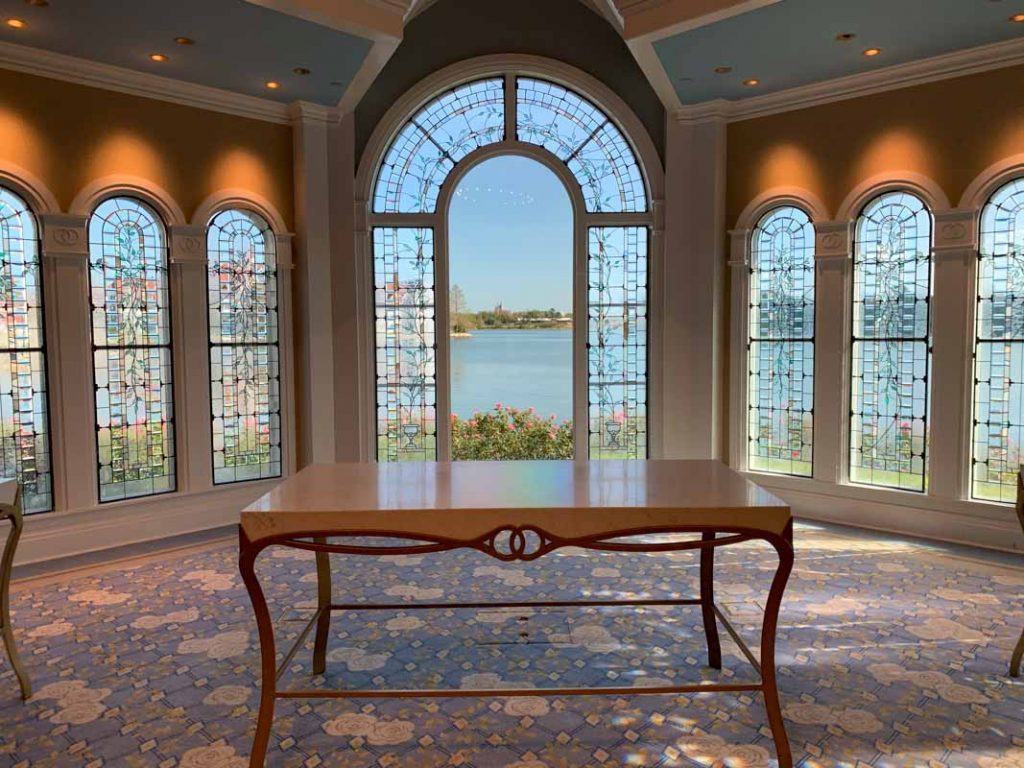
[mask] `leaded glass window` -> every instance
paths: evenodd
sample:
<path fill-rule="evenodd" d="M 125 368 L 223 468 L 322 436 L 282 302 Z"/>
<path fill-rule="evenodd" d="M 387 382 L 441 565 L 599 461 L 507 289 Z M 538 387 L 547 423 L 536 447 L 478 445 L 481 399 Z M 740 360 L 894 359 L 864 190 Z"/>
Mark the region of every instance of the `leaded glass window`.
<path fill-rule="evenodd" d="M 1024 435 L 1024 286 L 1024 179 L 1017 179 L 997 190 L 983 209 L 981 216 L 977 292 L 972 463 L 972 496 L 983 500 L 1013 503 L 1016 499 L 1016 475 L 1022 464 L 1021 446 Z"/>
<path fill-rule="evenodd" d="M 491 78 L 462 85 L 432 100 L 407 122 L 393 140 L 385 156 L 377 179 L 373 209 L 377 212 L 398 213 L 426 213 L 435 211 L 440 187 L 457 162 L 474 150 L 504 139 L 504 78 Z"/>
<path fill-rule="evenodd" d="M 380 461 L 433 460 L 437 457 L 436 433 L 437 419 L 436 391 L 435 282 L 433 231 L 427 228 L 378 227 L 373 230 L 376 358 L 377 454 Z"/>
<path fill-rule="evenodd" d="M 8 189 L 0 187 L 0 471 L 3 477 L 17 477 L 21 486 L 23 507 L 27 513 L 49 510 L 53 507 L 42 303 L 41 268 L 36 220 L 24 201 Z"/>
<path fill-rule="evenodd" d="M 612 458 L 642 459 L 647 457 L 647 380 L 648 228 L 640 226 L 623 227 L 594 227 L 589 230 L 588 274 L 588 384 L 589 454 L 593 459 Z"/>
<path fill-rule="evenodd" d="M 642 174 L 633 152 L 619 128 L 600 109 L 578 94 L 554 83 L 520 76 L 517 80 L 517 140 L 543 147 L 568 166 L 580 185 L 588 212 L 642 212 L 647 210 L 647 194 Z"/>
<path fill-rule="evenodd" d="M 768 212 L 755 227 L 751 241 L 748 356 L 748 465 L 750 469 L 809 477 L 812 473 L 813 437 L 815 298 L 814 228 L 805 211 L 785 205 Z"/>
<path fill-rule="evenodd" d="M 281 476 L 280 370 L 278 340 L 277 271 L 274 235 L 265 221 L 254 213 L 242 210 L 226 210 L 213 217 L 208 228 L 208 267 L 209 325 L 214 482 L 218 484 Z"/>
<path fill-rule="evenodd" d="M 852 482 L 923 492 L 926 486 L 931 344 L 932 216 L 922 201 L 910 193 L 899 191 L 883 194 L 869 203 L 857 219 L 854 255 L 851 425 L 849 475 Z"/>
<path fill-rule="evenodd" d="M 90 284 L 100 500 L 104 502 L 173 491 L 175 487 L 175 447 L 166 235 L 160 218 L 148 205 L 132 198 L 114 197 L 101 202 L 89 219 Z"/>

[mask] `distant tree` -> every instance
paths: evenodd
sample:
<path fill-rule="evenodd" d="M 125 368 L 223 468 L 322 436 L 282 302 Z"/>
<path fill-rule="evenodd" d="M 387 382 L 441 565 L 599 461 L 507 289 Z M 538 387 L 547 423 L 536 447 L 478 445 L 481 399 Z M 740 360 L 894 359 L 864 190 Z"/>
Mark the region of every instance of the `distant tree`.
<path fill-rule="evenodd" d="M 467 304 L 465 294 L 459 285 L 455 284 L 451 289 L 449 299 L 449 307 L 451 332 L 456 333 L 464 333 L 466 329 L 463 316 L 467 311 Z"/>

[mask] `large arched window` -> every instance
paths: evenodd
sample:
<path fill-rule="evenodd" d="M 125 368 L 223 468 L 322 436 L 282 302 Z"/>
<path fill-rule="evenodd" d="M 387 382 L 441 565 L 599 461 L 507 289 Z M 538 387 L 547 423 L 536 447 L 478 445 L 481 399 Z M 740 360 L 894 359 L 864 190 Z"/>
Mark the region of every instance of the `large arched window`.
<path fill-rule="evenodd" d="M 449 455 L 447 327 L 439 321 L 448 315 L 447 285 L 436 276 L 447 274 L 446 210 L 454 177 L 484 157 L 506 151 L 532 157 L 552 168 L 573 192 L 575 220 L 574 354 L 577 362 L 574 394 L 575 456 L 641 458 L 647 455 L 648 251 L 652 221 L 646 180 L 631 145 L 614 120 L 597 105 L 565 86 L 534 77 L 506 72 L 465 83 L 429 100 L 395 132 L 376 170 L 370 216 L 375 322 L 376 456 L 382 461 L 446 459 Z"/>
<path fill-rule="evenodd" d="M 1000 188 L 991 197 L 981 213 L 977 290 L 974 408 L 972 450 L 972 495 L 978 499 L 1013 503 L 1017 496 L 1016 475 L 1022 463 L 1021 447 L 1024 436 L 1024 280 L 1024 179 L 1017 179 Z"/>
<path fill-rule="evenodd" d="M 166 236 L 163 223 L 157 213 L 142 201 L 127 197 L 112 197 L 98 204 L 89 221 L 90 284 L 99 483 L 99 495 L 102 502 L 169 492 L 175 490 L 175 443 L 173 413 L 171 342 Z"/>
<path fill-rule="evenodd" d="M 47 399 L 47 383 L 44 341 L 41 274 L 36 220 L 24 200 L 6 188 L 0 187 L 0 470 L 4 477 L 17 477 L 21 485 L 24 509 L 28 512 L 46 511 L 53 506 Z"/>
<path fill-rule="evenodd" d="M 279 476 L 281 472 L 281 443 L 276 254 L 274 236 L 266 222 L 255 213 L 241 210 L 225 210 L 215 215 L 210 222 L 208 232 L 208 267 L 209 325 L 214 483 L 226 483 Z"/>
<path fill-rule="evenodd" d="M 878 196 L 864 207 L 856 223 L 853 277 L 853 325 L 849 477 L 852 482 L 924 492 L 926 484 L 931 348 L 932 215 L 922 200 L 909 192 L 893 191 Z"/>
<path fill-rule="evenodd" d="M 748 465 L 750 469 L 810 477 L 813 469 L 813 427 L 815 298 L 814 227 L 805 211 L 792 206 L 781 206 L 766 213 L 757 224 L 751 238 L 748 356 Z"/>

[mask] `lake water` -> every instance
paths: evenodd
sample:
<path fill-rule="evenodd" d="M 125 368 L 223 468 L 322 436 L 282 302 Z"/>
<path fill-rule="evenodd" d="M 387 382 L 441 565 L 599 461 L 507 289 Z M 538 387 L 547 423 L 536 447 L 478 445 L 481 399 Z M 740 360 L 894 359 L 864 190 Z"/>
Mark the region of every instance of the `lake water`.
<path fill-rule="evenodd" d="M 533 406 L 543 418 L 553 413 L 560 419 L 572 419 L 572 331 L 560 329 L 544 330 L 475 330 L 470 338 L 451 338 L 452 386 L 452 412 L 463 418 L 470 418 L 474 411 L 492 410 L 496 402 L 524 409 Z"/>

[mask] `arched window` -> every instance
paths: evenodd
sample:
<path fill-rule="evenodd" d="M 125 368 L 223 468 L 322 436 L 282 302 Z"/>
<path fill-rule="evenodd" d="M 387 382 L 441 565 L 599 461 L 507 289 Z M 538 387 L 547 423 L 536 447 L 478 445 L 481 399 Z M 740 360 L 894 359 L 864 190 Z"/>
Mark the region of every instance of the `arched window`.
<path fill-rule="evenodd" d="M 1021 446 L 1024 435 L 1024 280 L 1024 179 L 1017 179 L 1000 188 L 991 197 L 981 213 L 977 292 L 972 463 L 972 495 L 977 499 L 1013 503 L 1017 497 L 1016 476 L 1022 462 Z"/>
<path fill-rule="evenodd" d="M 142 201 L 126 197 L 112 197 L 97 205 L 89 221 L 90 284 L 100 502 L 171 492 L 175 487 L 175 437 L 174 432 L 171 347 L 166 236 L 163 223 L 157 213 Z"/>
<path fill-rule="evenodd" d="M 923 202 L 912 194 L 897 190 L 880 195 L 865 206 L 856 222 L 854 257 L 850 457 L 849 477 L 852 482 L 924 492 L 926 484 L 931 348 L 932 215 Z"/>
<path fill-rule="evenodd" d="M 225 210 L 215 215 L 210 222 L 208 232 L 208 266 L 209 326 L 214 482 L 218 484 L 279 476 L 281 472 L 281 439 L 276 257 L 274 236 L 266 222 L 254 213 L 242 210 Z"/>
<path fill-rule="evenodd" d="M 48 511 L 53 505 L 47 399 L 47 385 L 42 300 L 42 284 L 36 221 L 24 200 L 6 188 L 0 188 L 0 331 L 0 470 L 4 477 L 17 477 L 21 485 L 24 510 L 28 512 Z"/>
<path fill-rule="evenodd" d="M 534 77 L 504 73 L 462 84 L 430 100 L 396 131 L 377 168 L 369 222 L 372 232 L 375 319 L 377 456 L 380 461 L 448 459 L 447 344 L 437 317 L 448 317 L 447 285 L 437 288 L 436 274 L 447 274 L 446 183 L 457 168 L 502 148 L 543 161 L 576 189 L 577 279 L 574 344 L 579 362 L 574 398 L 576 456 L 644 458 L 647 454 L 648 249 L 652 222 L 645 178 L 632 147 L 613 119 L 594 103 L 566 87 Z"/>
<path fill-rule="evenodd" d="M 813 435 L 815 296 L 814 227 L 805 211 L 792 206 L 774 208 L 763 216 L 753 231 L 751 240 L 748 357 L 749 388 L 748 393 L 748 464 L 750 469 L 810 477 L 813 469 Z"/>

